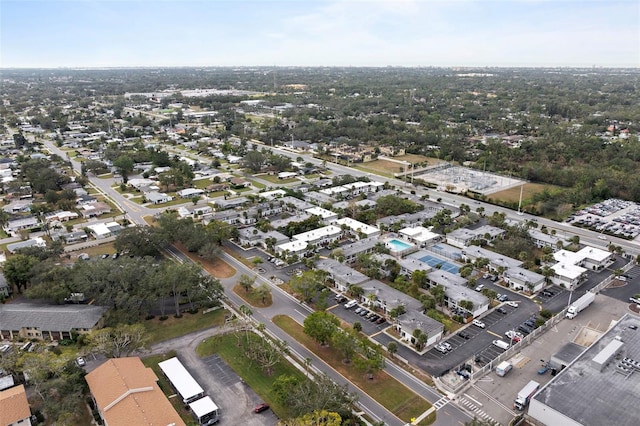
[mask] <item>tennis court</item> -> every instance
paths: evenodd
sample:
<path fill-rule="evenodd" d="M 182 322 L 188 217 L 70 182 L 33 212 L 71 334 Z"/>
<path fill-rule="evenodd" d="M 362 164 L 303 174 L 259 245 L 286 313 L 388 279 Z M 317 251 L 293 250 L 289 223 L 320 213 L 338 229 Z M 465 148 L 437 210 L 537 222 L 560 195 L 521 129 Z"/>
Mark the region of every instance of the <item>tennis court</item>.
<path fill-rule="evenodd" d="M 454 264 L 439 258 L 430 255 L 426 255 L 418 259 L 435 269 L 439 265 L 438 269 L 452 273 L 457 274 L 460 268 Z"/>

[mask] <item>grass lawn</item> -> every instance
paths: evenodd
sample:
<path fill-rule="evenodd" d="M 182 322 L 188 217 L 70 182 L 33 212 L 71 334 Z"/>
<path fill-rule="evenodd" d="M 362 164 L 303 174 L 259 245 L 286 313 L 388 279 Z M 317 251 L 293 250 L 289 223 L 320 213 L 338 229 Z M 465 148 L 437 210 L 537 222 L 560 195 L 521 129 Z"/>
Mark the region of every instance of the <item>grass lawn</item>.
<path fill-rule="evenodd" d="M 243 299 L 248 305 L 255 307 L 268 307 L 272 305 L 272 296 L 270 292 L 265 299 L 264 304 L 262 300 L 254 291 L 250 290 L 248 294 L 243 287 L 237 284 L 233 288 L 233 292 Z"/>
<path fill-rule="evenodd" d="M 116 252 L 113 242 L 110 242 L 96 246 L 94 246 L 85 248 L 79 251 L 87 254 L 92 257 L 97 256 L 104 254 L 112 254 Z"/>
<path fill-rule="evenodd" d="M 412 418 L 418 417 L 431 407 L 430 403 L 414 393 L 408 388 L 383 371 L 376 373 L 374 380 L 370 380 L 360 371 L 352 365 L 344 365 L 341 354 L 330 347 L 323 347 L 304 333 L 302 327 L 290 317 L 282 315 L 273 317 L 273 322 L 285 331 L 297 341 L 302 344 L 340 373 L 351 382 L 405 422 L 410 422 Z M 423 421 L 421 424 L 430 424 Z M 434 416 L 431 421 L 435 420 Z"/>
<path fill-rule="evenodd" d="M 289 183 L 296 182 L 299 180 L 295 178 L 281 179 L 279 179 L 277 175 L 272 175 L 264 174 L 259 176 L 263 180 L 271 182 L 275 184 L 285 184 Z"/>
<path fill-rule="evenodd" d="M 203 178 L 201 179 L 193 180 L 193 187 L 199 189 L 204 189 L 209 186 L 213 184 L 212 180 L 208 178 Z"/>
<path fill-rule="evenodd" d="M 288 375 L 296 377 L 301 381 L 305 380 L 303 374 L 285 360 L 282 361 L 274 367 L 272 375 L 268 376 L 254 363 L 248 360 L 244 355 L 242 347 L 238 345 L 238 340 L 232 333 L 220 336 L 215 336 L 207 339 L 197 347 L 197 353 L 200 357 L 204 357 L 217 354 L 265 401 L 269 403 L 273 411 L 281 418 L 289 418 L 290 415 L 286 407 L 278 403 L 277 399 L 271 390 L 273 382 L 281 375 Z M 251 333 L 250 336 L 258 337 Z"/>
<path fill-rule="evenodd" d="M 176 356 L 175 351 L 170 351 L 169 353 L 161 355 L 153 355 L 142 359 L 143 364 L 147 367 L 152 369 L 158 378 L 158 384 L 163 393 L 168 397 L 170 402 L 185 423 L 190 426 L 193 425 L 197 425 L 197 423 L 185 404 L 183 404 L 180 398 L 172 387 L 160 368 L 159 368 L 158 363 L 174 357 Z"/>
<path fill-rule="evenodd" d="M 142 323 L 146 328 L 149 339 L 149 345 L 193 332 L 224 324 L 225 318 L 227 311 L 223 309 L 219 309 L 214 311 L 203 314 L 202 310 L 195 314 L 184 312 L 182 318 L 175 318 L 170 311 L 166 312 L 170 315 L 165 321 L 161 321 L 157 318 L 146 320 Z"/>
<path fill-rule="evenodd" d="M 558 186 L 532 183 L 526 183 L 522 189 L 522 197 L 524 202 L 530 199 L 534 194 L 543 192 L 546 189 L 552 194 L 562 189 Z M 505 201 L 518 202 L 520 198 L 520 194 L 521 186 L 517 186 L 501 191 L 490 194 L 490 198 L 498 200 Z"/>
<path fill-rule="evenodd" d="M 253 186 L 259 189 L 263 189 L 267 186 L 266 185 L 262 183 L 252 179 L 246 179 L 250 181 Z"/>
<path fill-rule="evenodd" d="M 175 246 L 185 255 L 191 259 L 194 263 L 198 264 L 211 275 L 217 278 L 229 278 L 236 274 L 237 270 L 220 258 L 206 259 L 194 253 L 190 253 L 185 249 L 183 245 L 176 243 Z"/>

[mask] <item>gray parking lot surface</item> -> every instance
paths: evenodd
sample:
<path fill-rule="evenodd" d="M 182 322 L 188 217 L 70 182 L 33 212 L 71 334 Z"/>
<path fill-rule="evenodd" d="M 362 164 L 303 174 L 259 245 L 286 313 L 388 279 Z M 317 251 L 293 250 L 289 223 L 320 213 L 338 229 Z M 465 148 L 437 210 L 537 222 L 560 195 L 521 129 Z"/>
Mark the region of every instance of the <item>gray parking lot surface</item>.
<path fill-rule="evenodd" d="M 532 344 L 524 348 L 511 359 L 514 366 L 513 370 L 504 377 L 500 377 L 493 371 L 485 375 L 458 396 L 458 404 L 464 407 L 479 418 L 490 418 L 502 424 L 508 424 L 517 411 L 513 409 L 513 401 L 519 390 L 527 384 L 530 380 L 534 380 L 543 385 L 552 379 L 551 371 L 544 374 L 537 374 L 542 366 L 564 345 L 569 342 L 581 343 L 587 345 L 610 326 L 611 321 L 618 319 L 628 311 L 628 303 L 624 303 L 603 295 L 598 295 L 593 304 L 582 312 L 573 320 L 565 319 L 534 340 Z"/>

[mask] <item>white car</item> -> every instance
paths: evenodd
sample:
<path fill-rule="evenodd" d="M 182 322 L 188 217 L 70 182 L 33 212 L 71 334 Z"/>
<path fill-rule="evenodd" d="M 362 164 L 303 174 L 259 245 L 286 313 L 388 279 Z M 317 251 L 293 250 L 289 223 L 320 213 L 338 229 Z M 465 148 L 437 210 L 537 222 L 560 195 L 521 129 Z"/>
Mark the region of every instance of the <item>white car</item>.
<path fill-rule="evenodd" d="M 475 319 L 472 322 L 472 324 L 476 326 L 484 329 L 486 327 L 484 323 L 482 321 Z"/>
<path fill-rule="evenodd" d="M 85 366 L 86 365 L 86 361 L 85 360 L 83 357 L 77 357 L 76 360 L 77 365 L 81 367 Z"/>
<path fill-rule="evenodd" d="M 475 292 L 476 291 L 480 292 L 483 288 L 484 290 L 484 286 L 485 285 L 481 284 L 479 285 L 475 288 Z"/>
<path fill-rule="evenodd" d="M 599 235 L 598 238 L 602 240 L 606 240 L 607 238 L 607 237 L 603 235 Z"/>
<path fill-rule="evenodd" d="M 349 309 L 357 305 L 357 301 L 356 300 L 352 300 L 344 304 L 344 308 Z"/>
<path fill-rule="evenodd" d="M 512 307 L 517 308 L 518 308 L 519 305 L 518 302 L 514 301 L 506 301 L 505 304 Z"/>

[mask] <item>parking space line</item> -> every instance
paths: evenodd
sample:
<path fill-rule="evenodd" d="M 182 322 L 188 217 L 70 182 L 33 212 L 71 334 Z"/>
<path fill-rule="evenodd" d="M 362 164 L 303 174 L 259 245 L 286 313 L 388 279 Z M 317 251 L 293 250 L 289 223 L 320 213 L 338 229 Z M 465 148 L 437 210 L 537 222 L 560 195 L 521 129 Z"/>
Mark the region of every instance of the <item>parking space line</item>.
<path fill-rule="evenodd" d="M 499 338 L 503 337 L 502 336 L 489 330 L 487 330 L 487 334 L 488 333 Z"/>

